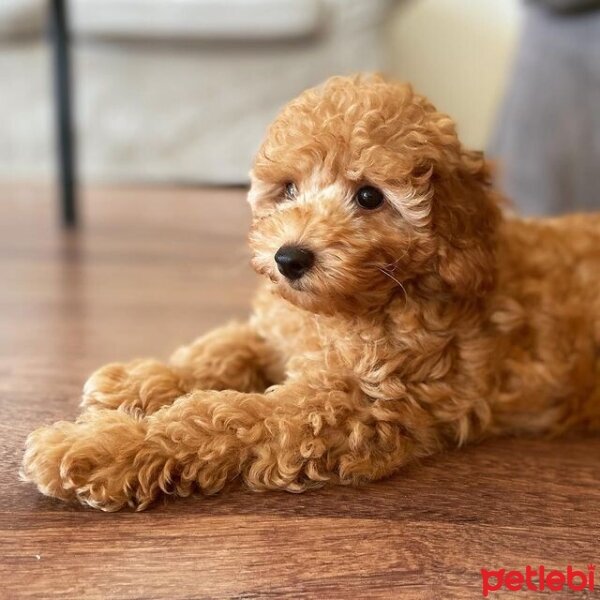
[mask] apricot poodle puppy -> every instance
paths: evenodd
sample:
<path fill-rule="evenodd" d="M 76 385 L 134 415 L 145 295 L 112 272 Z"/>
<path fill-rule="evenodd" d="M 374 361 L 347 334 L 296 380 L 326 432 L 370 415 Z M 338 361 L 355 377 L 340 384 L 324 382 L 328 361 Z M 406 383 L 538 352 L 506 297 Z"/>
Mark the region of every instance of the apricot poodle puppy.
<path fill-rule="evenodd" d="M 176 351 L 167 365 L 150 359 L 105 366 L 90 377 L 83 390 L 83 413 L 76 422 L 60 422 L 37 430 L 28 437 L 21 475 L 45 494 L 110 511 L 129 505 L 141 511 L 163 494 L 186 496 L 196 491 L 212 495 L 237 478 L 254 490 L 277 489 L 298 492 L 327 483 L 354 484 L 386 477 L 410 461 L 486 436 L 513 434 L 556 435 L 573 428 L 600 431 L 600 216 L 574 216 L 545 220 L 525 220 L 503 216 L 482 155 L 462 148 L 452 121 L 409 87 L 374 77 L 334 78 L 289 103 L 274 121 L 255 161 L 249 198 L 254 216 L 250 236 L 254 268 L 265 277 L 249 322 L 225 326 Z"/>

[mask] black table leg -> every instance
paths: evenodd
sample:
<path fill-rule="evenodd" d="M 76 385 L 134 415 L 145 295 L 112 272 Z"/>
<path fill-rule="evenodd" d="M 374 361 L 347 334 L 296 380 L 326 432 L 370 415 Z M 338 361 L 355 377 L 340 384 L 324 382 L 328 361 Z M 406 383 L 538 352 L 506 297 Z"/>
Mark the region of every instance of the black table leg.
<path fill-rule="evenodd" d="M 61 219 L 64 226 L 71 227 L 76 225 L 77 219 L 76 176 L 75 153 L 71 91 L 71 80 L 70 45 L 67 15 L 65 0 L 51 0 L 50 7 L 50 30 L 53 47 L 55 108 L 56 112 L 58 161 L 60 187 Z"/>

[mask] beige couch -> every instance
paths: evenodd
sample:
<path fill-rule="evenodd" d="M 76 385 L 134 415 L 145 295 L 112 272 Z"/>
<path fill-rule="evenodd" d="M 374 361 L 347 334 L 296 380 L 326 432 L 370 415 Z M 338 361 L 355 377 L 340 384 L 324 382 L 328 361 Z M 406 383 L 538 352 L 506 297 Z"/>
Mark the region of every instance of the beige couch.
<path fill-rule="evenodd" d="M 251 159 L 267 125 L 281 105 L 303 89 L 333 74 L 385 68 L 383 27 L 393 0 L 168 0 L 68 0 L 75 37 L 75 86 L 79 156 L 86 180 L 161 181 L 220 183 L 245 183 Z M 0 121 L 0 177 L 44 177 L 54 168 L 49 52 L 42 34 L 46 6 L 44 0 L 2 0 L 0 15 L 0 111 L 6 117 Z"/>

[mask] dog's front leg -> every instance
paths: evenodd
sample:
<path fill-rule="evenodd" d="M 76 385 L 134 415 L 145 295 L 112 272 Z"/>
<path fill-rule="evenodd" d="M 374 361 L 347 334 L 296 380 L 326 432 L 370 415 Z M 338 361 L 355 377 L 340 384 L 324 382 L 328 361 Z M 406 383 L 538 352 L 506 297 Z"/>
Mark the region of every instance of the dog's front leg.
<path fill-rule="evenodd" d="M 281 360 L 264 339 L 259 336 L 249 324 L 232 323 L 211 332 L 187 346 L 178 349 L 167 364 L 151 359 L 136 360 L 129 363 L 111 363 L 94 372 L 84 386 L 82 404 L 83 408 L 122 408 L 134 413 L 151 414 L 163 406 L 171 404 L 175 399 L 195 389 L 216 390 L 232 389 L 244 392 L 261 391 L 283 378 Z"/>
<path fill-rule="evenodd" d="M 146 419 L 139 420 L 120 411 L 97 411 L 87 420 L 73 424 L 60 423 L 33 433 L 28 442 L 23 471 L 26 479 L 36 482 L 41 492 L 63 498 L 77 498 L 82 502 L 107 511 L 129 504 L 142 510 L 163 493 L 186 496 L 196 490 L 209 494 L 220 491 L 228 481 L 241 477 L 252 490 L 279 489 L 297 492 L 329 482 L 351 484 L 384 477 L 415 457 L 430 454 L 438 448 L 439 440 L 431 420 L 424 414 L 402 401 L 370 401 L 351 380 L 331 379 L 327 388 L 318 383 L 296 382 L 281 385 L 266 394 L 200 391 L 185 396 Z"/>

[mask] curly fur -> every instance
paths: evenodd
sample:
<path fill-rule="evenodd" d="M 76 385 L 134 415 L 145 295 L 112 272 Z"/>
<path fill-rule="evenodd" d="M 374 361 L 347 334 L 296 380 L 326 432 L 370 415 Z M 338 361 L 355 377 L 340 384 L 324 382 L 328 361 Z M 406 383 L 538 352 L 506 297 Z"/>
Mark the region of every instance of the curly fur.
<path fill-rule="evenodd" d="M 168 364 L 147 360 L 105 366 L 90 377 L 84 388 L 82 416 L 74 423 L 60 422 L 37 430 L 28 437 L 22 474 L 45 494 L 111 511 L 129 504 L 143 510 L 161 494 L 215 493 L 237 477 L 253 489 L 283 489 L 296 492 L 328 482 L 354 484 L 387 476 L 411 460 L 490 435 L 523 434 L 557 435 L 571 428 L 600 430 L 600 216 L 574 216 L 543 221 L 503 217 L 483 156 L 462 148 L 452 121 L 409 87 L 374 77 L 334 78 L 289 103 L 272 125 L 255 161 L 249 200 L 254 214 L 250 238 L 255 270 L 266 276 L 249 323 L 226 326 L 177 351 Z M 316 252 L 316 266 L 300 280 L 289 282 L 278 273 L 273 258 L 279 246 L 299 242 Z M 387 201 L 380 209 L 365 212 L 352 201 L 356 188 L 367 183 L 383 190 Z M 298 191 L 294 199 L 285 194 L 286 183 L 294 182 Z"/>

